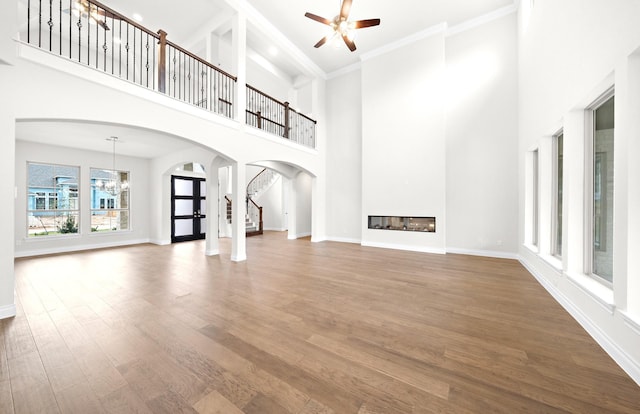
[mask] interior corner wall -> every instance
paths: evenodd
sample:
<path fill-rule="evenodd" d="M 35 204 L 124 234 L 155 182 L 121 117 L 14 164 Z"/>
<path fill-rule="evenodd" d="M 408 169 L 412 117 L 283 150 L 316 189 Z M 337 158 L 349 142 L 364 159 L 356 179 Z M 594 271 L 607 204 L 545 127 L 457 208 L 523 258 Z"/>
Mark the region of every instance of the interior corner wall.
<path fill-rule="evenodd" d="M 444 253 L 446 244 L 445 191 L 446 170 L 445 153 L 445 96 L 444 92 L 445 70 L 445 39 L 443 32 L 363 61 L 362 68 L 362 209 L 360 220 L 362 227 L 362 245 L 421 251 Z M 368 229 L 368 215 L 419 217 L 436 217 L 436 233 Z"/>
<path fill-rule="evenodd" d="M 475 28 L 447 37 L 445 47 L 447 72 L 446 187 L 447 251 L 498 256 L 515 256 L 518 250 L 517 224 L 518 216 L 518 170 L 517 153 L 518 149 L 517 72 L 517 15 L 513 13 Z"/>
<path fill-rule="evenodd" d="M 100 234 L 90 233 L 90 198 L 84 190 L 88 187 L 89 168 L 108 168 L 113 160 L 111 154 L 16 140 L 15 161 L 15 183 L 17 190 L 17 196 L 15 204 L 15 253 L 17 257 L 124 245 L 149 242 L 149 219 L 147 213 L 149 209 L 149 162 L 145 159 L 118 155 L 118 168 L 130 172 L 130 210 L 131 230 Z M 27 162 L 33 162 L 76 166 L 80 166 L 80 235 L 69 237 L 27 238 Z"/>
<path fill-rule="evenodd" d="M 326 145 L 327 215 L 326 219 L 327 227 L 327 237 L 332 240 L 360 243 L 362 234 L 362 98 L 361 71 L 357 70 L 327 81 L 327 120 Z"/>
<path fill-rule="evenodd" d="M 562 1 L 536 1 L 529 19 L 520 12 L 519 33 L 518 107 L 519 129 L 519 251 L 522 262 L 550 292 L 636 381 L 640 382 L 640 316 L 632 302 L 640 300 L 639 295 L 629 295 L 630 290 L 640 279 L 640 272 L 631 265 L 640 247 L 624 234 L 640 231 L 629 226 L 640 221 L 628 219 L 639 214 L 637 206 L 626 194 L 627 188 L 640 188 L 640 176 L 630 167 L 638 162 L 637 129 L 629 126 L 637 119 L 637 107 L 632 106 L 640 97 L 640 91 L 630 87 L 629 78 L 638 77 L 630 63 L 632 53 L 640 50 L 640 26 L 636 23 L 640 12 L 640 2 L 633 0 L 618 0 L 613 3 L 596 0 L 566 0 Z M 615 83 L 615 145 L 614 278 L 612 292 L 605 296 L 606 287 L 584 273 L 582 256 L 585 251 L 587 228 L 581 218 L 585 215 L 585 160 L 581 150 L 585 145 L 585 111 L 598 97 Z M 559 127 L 564 127 L 563 194 L 563 269 L 557 270 L 541 255 L 524 245 L 525 212 L 525 154 L 531 148 L 537 147 L 544 138 L 556 132 Z M 550 229 L 546 226 L 539 229 L 540 235 L 550 234 Z M 539 191 L 552 191 L 544 186 Z"/>

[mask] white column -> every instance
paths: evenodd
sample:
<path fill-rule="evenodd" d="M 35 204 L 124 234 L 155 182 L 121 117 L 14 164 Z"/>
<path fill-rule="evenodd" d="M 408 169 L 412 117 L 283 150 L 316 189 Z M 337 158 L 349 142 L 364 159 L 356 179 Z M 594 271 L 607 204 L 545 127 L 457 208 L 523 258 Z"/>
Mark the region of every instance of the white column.
<path fill-rule="evenodd" d="M 0 103 L 0 140 L 2 147 L 0 158 L 0 172 L 3 178 L 0 182 L 0 191 L 7 196 L 4 202 L 0 204 L 0 226 L 3 230 L 0 234 L 0 319 L 16 316 L 16 309 L 14 295 L 15 282 L 14 267 L 14 241 L 16 229 L 14 225 L 15 217 L 15 197 L 17 191 L 15 181 L 15 119 L 14 112 L 11 106 L 13 88 L 9 80 L 13 79 L 12 73 L 14 68 L 0 64 L 0 79 L 8 80 L 0 83 L 5 97 Z M 26 229 L 18 229 L 18 231 L 26 232 Z"/>
<path fill-rule="evenodd" d="M 237 77 L 235 100 L 235 118 L 239 123 L 244 124 L 246 120 L 246 65 L 247 57 L 246 36 L 247 26 L 246 17 L 243 12 L 239 11 L 234 17 L 232 27 L 232 36 L 233 64 L 232 71 Z"/>
<path fill-rule="evenodd" d="M 232 192 L 233 196 L 232 203 L 232 248 L 231 261 L 242 261 L 246 260 L 246 227 L 245 223 L 246 207 L 245 196 L 246 198 L 246 165 L 243 163 L 235 162 L 232 167 Z"/>
<path fill-rule="evenodd" d="M 297 188 L 296 184 L 297 179 L 297 175 L 291 178 L 287 179 L 286 183 L 288 196 L 287 217 L 288 239 L 297 239 Z"/>
<path fill-rule="evenodd" d="M 219 164 L 215 159 L 207 170 L 206 198 L 207 202 L 207 209 L 206 213 L 207 217 L 206 240 L 206 246 L 205 255 L 210 256 L 219 255 L 219 228 L 220 212 L 219 208 L 220 204 L 219 199 Z"/>

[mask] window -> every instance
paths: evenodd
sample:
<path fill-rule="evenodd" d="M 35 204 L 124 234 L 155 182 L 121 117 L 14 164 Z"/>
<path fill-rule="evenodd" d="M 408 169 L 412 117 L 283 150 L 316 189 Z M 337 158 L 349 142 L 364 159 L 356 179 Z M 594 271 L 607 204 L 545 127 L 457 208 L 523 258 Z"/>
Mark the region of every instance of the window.
<path fill-rule="evenodd" d="M 594 277 L 608 285 L 613 284 L 613 216 L 614 172 L 614 98 L 612 91 L 598 102 L 590 112 L 592 127 L 590 133 L 591 141 L 589 147 L 591 151 L 590 162 L 591 190 L 590 199 L 590 240 L 588 254 L 590 261 L 589 265 L 591 273 Z"/>
<path fill-rule="evenodd" d="M 562 255 L 562 223 L 563 193 L 563 131 L 554 136 L 554 165 L 553 184 L 554 188 L 553 219 L 552 242 L 552 254 L 560 258 Z"/>
<path fill-rule="evenodd" d="M 28 194 L 27 211 L 27 231 L 28 237 L 36 237 L 58 235 L 68 235 L 78 233 L 79 216 L 78 205 L 78 195 L 79 167 L 36 163 L 28 162 L 27 167 Z"/>
<path fill-rule="evenodd" d="M 537 149 L 532 152 L 532 238 L 531 242 L 533 246 L 538 246 L 539 240 L 539 209 L 538 205 L 539 195 L 539 182 L 538 178 L 539 158 L 539 153 Z"/>
<path fill-rule="evenodd" d="M 90 172 L 91 190 L 91 232 L 109 232 L 126 230 L 130 230 L 129 217 L 129 199 L 130 195 L 129 182 L 129 172 L 123 171 L 117 171 L 92 168 Z"/>

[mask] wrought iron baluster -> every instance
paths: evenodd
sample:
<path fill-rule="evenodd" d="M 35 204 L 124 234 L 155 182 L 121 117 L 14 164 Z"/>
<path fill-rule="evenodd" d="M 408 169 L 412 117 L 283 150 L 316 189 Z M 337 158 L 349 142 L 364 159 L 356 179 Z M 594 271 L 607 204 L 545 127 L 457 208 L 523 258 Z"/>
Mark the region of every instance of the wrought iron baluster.
<path fill-rule="evenodd" d="M 72 28 L 73 24 L 72 17 L 73 14 L 71 10 L 72 4 L 72 0 L 69 0 L 69 59 L 72 59 Z"/>
<path fill-rule="evenodd" d="M 99 67 L 99 26 L 98 22 L 95 17 L 93 18 L 96 29 L 96 59 L 95 64 L 97 70 Z M 98 7 L 96 4 L 96 13 L 98 16 Z M 89 14 L 91 14 L 91 9 L 89 9 Z M 91 16 L 88 17 L 91 18 Z"/>
<path fill-rule="evenodd" d="M 59 54 L 61 55 L 63 54 L 62 47 L 62 0 L 59 0 L 58 5 L 59 3 Z"/>
<path fill-rule="evenodd" d="M 133 72 L 133 78 L 132 80 L 135 84 L 136 80 L 136 28 L 134 25 L 133 30 L 133 69 L 132 74 Z"/>
<path fill-rule="evenodd" d="M 30 26 L 31 14 L 31 0 L 28 0 L 27 3 L 27 43 L 30 43 L 30 30 L 31 24 Z"/>
<path fill-rule="evenodd" d="M 52 38 L 53 22 L 52 18 L 53 8 L 53 0 L 49 0 L 49 19 L 47 23 L 49 27 L 49 50 L 51 53 L 52 49 Z"/>
<path fill-rule="evenodd" d="M 126 79 L 129 80 L 129 48 L 130 50 L 129 41 L 129 30 L 130 26 L 128 22 L 126 28 L 126 33 L 127 41 L 125 46 L 126 54 Z"/>
<path fill-rule="evenodd" d="M 103 57 L 103 71 L 105 72 L 107 71 L 106 66 L 107 68 L 107 52 L 108 48 L 107 43 L 107 32 L 106 27 L 108 27 L 107 24 L 107 20 L 106 11 L 104 11 L 104 18 L 103 23 L 104 25 L 103 30 L 104 28 L 103 47 L 104 54 Z"/>
<path fill-rule="evenodd" d="M 119 77 L 123 77 L 121 76 L 122 68 L 122 20 L 120 20 L 119 27 L 119 57 L 118 61 L 119 63 Z"/>
<path fill-rule="evenodd" d="M 112 76 L 114 73 L 114 69 L 115 45 L 115 36 L 112 30 L 111 35 L 111 68 Z M 111 26 L 115 31 L 115 27 L 114 16 L 112 13 L 111 18 Z"/>
<path fill-rule="evenodd" d="M 38 23 L 39 38 L 38 47 L 41 47 L 42 37 L 41 31 L 42 27 L 42 0 L 39 0 L 39 25 Z"/>
<path fill-rule="evenodd" d="M 81 32 L 82 26 L 82 15 L 83 14 L 79 13 L 77 25 L 78 29 L 78 62 L 81 62 L 81 58 L 82 42 L 81 43 L 82 36 Z"/>
<path fill-rule="evenodd" d="M 90 16 L 87 12 L 87 65 L 91 66 L 90 65 L 90 54 L 91 56 L 90 49 L 91 40 L 90 37 L 91 31 L 90 20 Z M 91 6 L 91 5 L 90 1 L 88 4 L 89 10 Z M 82 15 L 81 11 L 79 15 Z"/>
<path fill-rule="evenodd" d="M 146 86 L 148 89 L 149 85 L 149 35 L 147 32 L 146 39 L 146 66 L 145 64 L 146 70 Z"/>

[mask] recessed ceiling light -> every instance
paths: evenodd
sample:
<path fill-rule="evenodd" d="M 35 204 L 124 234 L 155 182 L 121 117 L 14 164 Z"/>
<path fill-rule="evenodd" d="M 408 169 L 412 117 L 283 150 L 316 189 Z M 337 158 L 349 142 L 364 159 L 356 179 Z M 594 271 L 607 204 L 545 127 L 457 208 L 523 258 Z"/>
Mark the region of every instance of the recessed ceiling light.
<path fill-rule="evenodd" d="M 133 15 L 132 15 L 135 20 L 139 22 L 143 21 L 143 17 L 138 13 L 133 13 Z"/>

